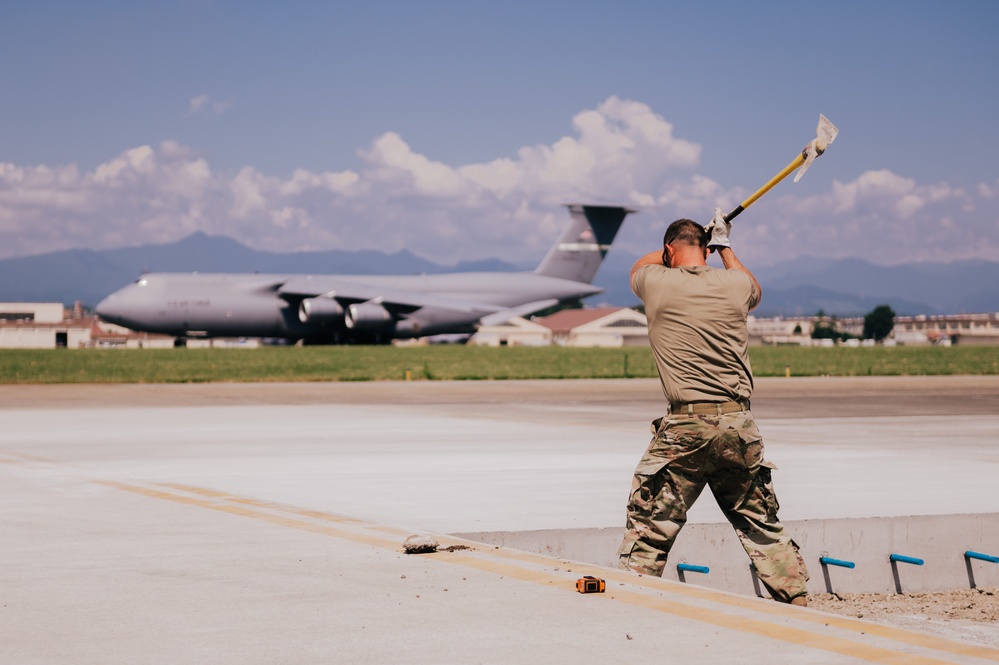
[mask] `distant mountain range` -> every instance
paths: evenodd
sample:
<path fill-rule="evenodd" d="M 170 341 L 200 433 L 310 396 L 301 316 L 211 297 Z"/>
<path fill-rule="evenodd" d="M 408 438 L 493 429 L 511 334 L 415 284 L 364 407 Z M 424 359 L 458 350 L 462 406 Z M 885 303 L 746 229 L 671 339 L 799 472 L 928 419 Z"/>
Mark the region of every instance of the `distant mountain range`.
<path fill-rule="evenodd" d="M 812 257 L 802 257 L 779 265 L 752 269 L 764 290 L 763 302 L 753 313 L 758 316 L 810 316 L 822 311 L 826 314 L 842 317 L 864 315 L 879 305 L 888 304 L 899 315 L 921 315 L 999 312 L 999 262 L 977 260 L 948 263 L 912 263 L 881 267 L 859 259 L 823 259 Z M 639 302 L 630 290 L 628 275 L 637 256 L 618 254 L 611 250 L 594 283 L 606 289 L 605 293 L 594 297 L 591 301 L 619 305 L 631 305 Z"/>
<path fill-rule="evenodd" d="M 89 306 L 148 271 L 179 272 L 244 272 L 310 274 L 403 274 L 529 270 L 535 266 L 516 265 L 494 259 L 442 266 L 404 251 L 391 254 L 375 251 L 338 251 L 279 253 L 253 250 L 229 238 L 196 233 L 174 243 L 104 250 L 69 250 L 39 255 L 0 260 L 0 302 L 80 302 Z M 881 267 L 858 259 L 824 259 L 805 257 L 777 265 L 753 270 L 764 289 L 764 301 L 755 313 L 759 316 L 810 316 L 821 310 L 830 315 L 843 316 L 863 315 L 878 305 L 889 304 L 899 315 L 998 312 L 999 308 L 999 262 L 977 260 L 948 263 L 914 263 Z M 629 271 L 637 257 L 611 250 L 595 281 L 606 292 L 589 300 L 591 304 L 631 306 L 639 303 L 627 284 Z"/>

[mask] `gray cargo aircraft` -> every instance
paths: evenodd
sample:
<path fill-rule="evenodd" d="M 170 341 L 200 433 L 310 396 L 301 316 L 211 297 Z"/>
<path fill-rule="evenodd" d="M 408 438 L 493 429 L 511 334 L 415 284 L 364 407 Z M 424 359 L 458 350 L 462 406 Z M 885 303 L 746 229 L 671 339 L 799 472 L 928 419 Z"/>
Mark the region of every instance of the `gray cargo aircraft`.
<path fill-rule="evenodd" d="M 394 338 L 411 338 L 442 334 L 469 334 L 484 324 L 494 324 L 602 292 L 591 283 L 625 216 L 636 211 L 625 207 L 569 204 L 571 221 L 535 271 L 395 276 L 377 275 L 302 275 L 149 273 L 100 301 L 95 310 L 103 320 L 135 330 L 188 338 L 243 337 L 275 338 L 316 343 L 385 343 Z"/>

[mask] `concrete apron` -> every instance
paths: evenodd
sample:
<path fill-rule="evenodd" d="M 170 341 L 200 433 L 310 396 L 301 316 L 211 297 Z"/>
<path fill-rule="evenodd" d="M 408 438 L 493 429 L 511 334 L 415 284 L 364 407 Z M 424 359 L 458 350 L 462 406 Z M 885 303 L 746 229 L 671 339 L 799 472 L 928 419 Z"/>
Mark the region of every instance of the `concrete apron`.
<path fill-rule="evenodd" d="M 967 551 L 999 557 L 999 513 L 785 521 L 786 528 L 798 544 L 810 572 L 810 593 L 918 592 L 999 586 L 999 564 L 964 556 Z M 686 525 L 676 542 L 663 577 L 742 595 L 767 595 L 752 573 L 747 556 L 730 524 L 724 523 Z M 619 528 L 574 529 L 461 533 L 453 535 L 470 540 L 602 566 L 615 567 L 623 530 Z M 681 563 L 708 568 L 708 573 L 679 571 L 677 565 Z M 820 561 L 822 557 L 855 564 L 853 568 Z M 891 561 L 892 554 L 923 561 L 922 565 L 904 560 Z"/>

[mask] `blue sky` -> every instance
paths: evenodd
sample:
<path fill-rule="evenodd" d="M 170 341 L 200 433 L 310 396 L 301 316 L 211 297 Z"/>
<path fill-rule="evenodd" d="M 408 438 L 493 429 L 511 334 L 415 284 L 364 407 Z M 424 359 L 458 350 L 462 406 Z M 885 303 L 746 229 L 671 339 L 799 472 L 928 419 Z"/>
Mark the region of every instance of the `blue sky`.
<path fill-rule="evenodd" d="M 407 249 L 443 264 L 487 256 L 528 262 L 540 258 L 565 221 L 562 202 L 624 203 L 644 208 L 622 228 L 619 246 L 636 255 L 655 248 L 668 221 L 684 216 L 707 222 L 715 205 L 729 210 L 789 162 L 813 135 L 820 111 L 841 128 L 838 140 L 797 185 L 787 179 L 737 220 L 732 242 L 743 261 L 762 266 L 805 255 L 864 258 L 880 264 L 999 257 L 999 87 L 994 82 L 999 56 L 999 2 L 961 2 L 481 2 L 45 2 L 9 2 L 0 7 L 0 128 L 0 259 L 76 247 L 104 248 L 172 241 L 197 231 L 229 236 L 258 249 Z"/>

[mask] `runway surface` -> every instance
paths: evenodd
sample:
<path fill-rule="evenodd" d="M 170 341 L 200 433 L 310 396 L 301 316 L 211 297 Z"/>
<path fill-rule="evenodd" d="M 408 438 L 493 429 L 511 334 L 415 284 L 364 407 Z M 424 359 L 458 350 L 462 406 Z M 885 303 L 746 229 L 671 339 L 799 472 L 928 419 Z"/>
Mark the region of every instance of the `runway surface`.
<path fill-rule="evenodd" d="M 997 652 L 926 654 L 905 639 L 842 626 L 817 634 L 806 614 L 764 603 L 604 570 L 602 576 L 614 580 L 616 597 L 589 598 L 570 591 L 582 568 L 506 550 L 461 552 L 415 557 L 398 553 L 407 534 L 619 526 L 635 463 L 649 441 L 648 422 L 662 413 L 662 396 L 655 380 L 614 381 L 434 382 L 375 384 L 226 384 L 107 386 L 0 386 L 0 481 L 2 613 L 0 623 L 0 662 L 386 662 L 537 662 L 624 662 L 655 655 L 667 633 L 678 655 L 761 662 L 997 662 Z M 759 380 L 753 408 L 765 439 L 784 519 L 999 512 L 999 376 Z M 691 511 L 691 522 L 723 520 L 708 497 Z"/>

